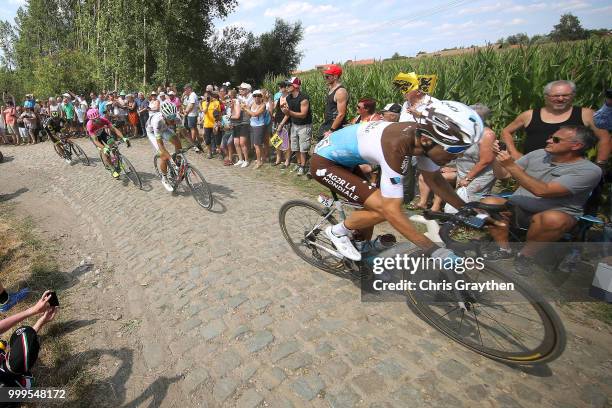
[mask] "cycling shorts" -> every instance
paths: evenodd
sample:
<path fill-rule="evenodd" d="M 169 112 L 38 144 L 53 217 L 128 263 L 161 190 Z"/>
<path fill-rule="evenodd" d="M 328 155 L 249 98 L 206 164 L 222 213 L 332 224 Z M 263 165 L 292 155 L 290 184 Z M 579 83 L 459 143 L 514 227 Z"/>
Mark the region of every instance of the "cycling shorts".
<path fill-rule="evenodd" d="M 161 132 L 160 136 L 162 137 L 158 138 L 166 142 L 170 142 L 171 139 L 176 136 L 174 132 L 170 129 L 166 129 Z M 159 148 L 157 140 L 158 140 L 154 133 L 152 132 L 147 131 L 147 136 L 149 140 L 154 147 L 156 151 L 159 151 Z"/>
<path fill-rule="evenodd" d="M 96 136 L 97 140 L 103 144 L 107 145 L 110 138 L 111 140 L 111 136 L 105 130 L 100 133 L 100 134 Z"/>
<path fill-rule="evenodd" d="M 310 172 L 313 178 L 319 182 L 352 202 L 363 204 L 377 189 L 366 178 L 359 166 L 355 166 L 351 169 L 344 167 L 337 163 L 314 153 L 310 161 Z"/>

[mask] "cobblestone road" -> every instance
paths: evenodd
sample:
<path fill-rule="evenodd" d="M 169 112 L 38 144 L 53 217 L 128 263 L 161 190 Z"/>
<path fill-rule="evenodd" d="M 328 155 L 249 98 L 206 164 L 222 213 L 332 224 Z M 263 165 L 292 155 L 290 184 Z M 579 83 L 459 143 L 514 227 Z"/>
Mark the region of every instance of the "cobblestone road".
<path fill-rule="evenodd" d="M 314 407 L 460 407 L 464 406 L 505 407 L 605 407 L 612 390 L 612 358 L 610 332 L 567 320 L 568 346 L 563 356 L 549 365 L 531 369 L 515 369 L 487 360 L 453 343 L 424 324 L 402 304 L 361 304 L 359 290 L 350 282 L 312 268 L 292 254 L 278 230 L 277 211 L 286 199 L 309 198 L 295 189 L 253 177 L 253 169 L 228 168 L 190 153 L 192 163 L 204 173 L 218 202 L 213 213 L 200 209 L 188 194 L 171 197 L 153 175 L 151 146 L 145 140 L 136 140 L 132 149 L 121 148 L 145 179 L 144 192 L 129 184 L 112 180 L 96 158 L 94 167 L 71 166 L 56 158 L 49 143 L 28 147 L 3 147 L 3 153 L 13 159 L 1 165 L 2 178 L 10 177 L 41 197 L 41 206 L 48 194 L 65 202 L 67 210 L 75 215 L 73 230 L 87 240 L 97 240 L 114 269 L 114 279 L 124 292 L 128 319 L 140 319 L 138 337 L 149 372 L 185 376 L 161 406 Z M 89 156 L 97 157 L 91 143 L 79 140 Z M 0 187 L 1 194 L 12 193 Z"/>

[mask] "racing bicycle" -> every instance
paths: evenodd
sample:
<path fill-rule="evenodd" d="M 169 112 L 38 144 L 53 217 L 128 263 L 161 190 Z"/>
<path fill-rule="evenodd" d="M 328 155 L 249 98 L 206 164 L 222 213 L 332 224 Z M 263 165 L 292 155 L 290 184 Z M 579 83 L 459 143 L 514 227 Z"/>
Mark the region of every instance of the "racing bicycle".
<path fill-rule="evenodd" d="M 55 152 L 63 159 L 70 163 L 75 159 L 82 162 L 86 166 L 90 166 L 90 161 L 88 157 L 82 148 L 77 144 L 73 142 L 67 135 L 58 132 L 56 134 L 58 141 L 53 144 Z"/>
<path fill-rule="evenodd" d="M 142 181 L 137 171 L 128 159 L 120 153 L 119 148 L 120 140 L 115 140 L 113 137 L 108 140 L 107 146 L 110 150 L 109 156 L 110 166 L 105 164 L 103 158 L 103 150 L 98 151 L 100 158 L 106 169 L 110 172 L 116 171 L 117 173 L 122 174 L 122 173 L 133 183 L 140 189 L 142 189 Z M 128 140 L 128 147 L 130 146 Z"/>
<path fill-rule="evenodd" d="M 472 284 L 495 282 L 513 285 L 514 290 L 507 292 L 495 292 L 494 299 L 490 291 L 482 293 L 469 289 L 456 289 L 455 284 L 459 276 L 453 271 L 444 269 L 421 271 L 416 275 L 437 282 L 451 282 L 454 289 L 406 290 L 403 294 L 409 306 L 420 318 L 446 336 L 473 351 L 489 358 L 509 364 L 526 365 L 549 362 L 557 358 L 564 351 L 566 340 L 563 324 L 554 309 L 533 289 L 516 277 L 505 272 L 493 263 L 483 262 L 484 268 L 467 270 L 459 277 L 462 281 Z M 336 224 L 346 218 L 346 211 L 363 209 L 361 205 L 341 199 L 332 190 L 332 197 L 319 195 L 319 205 L 303 200 L 294 200 L 286 202 L 279 211 L 279 222 L 282 233 L 293 251 L 306 262 L 325 271 L 341 276 L 350 278 L 360 274 L 363 288 L 363 274 L 372 275 L 372 267 L 365 256 L 357 262 L 343 258 L 323 232 L 327 226 Z M 480 229 L 484 228 L 484 221 L 473 214 L 476 208 L 491 212 L 502 211 L 502 207 L 470 203 L 455 214 L 430 214 L 431 220 L 420 220 L 431 227 L 426 235 L 435 242 L 441 242 L 458 254 L 465 255 L 472 249 L 469 243 L 461 243 L 453 239 L 453 232 L 459 228 Z M 410 256 L 423 256 L 418 247 L 408 244 L 396 244 Z"/>
<path fill-rule="evenodd" d="M 187 159 L 186 153 L 187 149 L 181 149 L 172 155 L 168 163 L 167 179 L 174 189 L 175 192 L 184 179 L 189 188 L 195 201 L 203 208 L 210 210 L 214 203 L 212 192 L 209 186 L 201 172 L 190 164 Z M 160 157 L 158 153 L 154 157 L 154 167 L 157 174 L 161 180 L 162 174 L 159 168 L 159 163 Z"/>

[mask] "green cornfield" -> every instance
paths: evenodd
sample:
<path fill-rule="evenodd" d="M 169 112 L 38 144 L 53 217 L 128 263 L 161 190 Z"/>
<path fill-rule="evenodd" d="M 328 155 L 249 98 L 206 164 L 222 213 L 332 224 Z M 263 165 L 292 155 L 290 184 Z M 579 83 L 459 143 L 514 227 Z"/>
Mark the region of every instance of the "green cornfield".
<path fill-rule="evenodd" d="M 403 103 L 402 95 L 392 85 L 393 78 L 400 72 L 415 72 L 419 74 L 438 74 L 438 83 L 433 95 L 440 99 L 456 100 L 468 104 L 485 103 L 493 112 L 490 124 L 497 133 L 522 111 L 543 105 L 543 86 L 551 81 L 562 79 L 575 81 L 578 87 L 575 104 L 597 109 L 603 102 L 603 91 L 612 86 L 611 52 L 612 39 L 606 37 L 583 41 L 547 44 L 508 49 L 483 48 L 471 53 L 454 56 L 413 58 L 379 62 L 366 66 L 344 66 L 341 80 L 350 93 L 349 118 L 356 116 L 355 107 L 358 98 L 371 97 L 377 101 L 377 108 L 392 102 Z M 325 83 L 320 72 L 313 70 L 299 75 L 302 81 L 302 89 L 310 96 L 316 130 L 322 122 L 326 93 Z M 270 90 L 276 90 L 276 83 L 283 78 L 268 78 L 265 85 Z"/>

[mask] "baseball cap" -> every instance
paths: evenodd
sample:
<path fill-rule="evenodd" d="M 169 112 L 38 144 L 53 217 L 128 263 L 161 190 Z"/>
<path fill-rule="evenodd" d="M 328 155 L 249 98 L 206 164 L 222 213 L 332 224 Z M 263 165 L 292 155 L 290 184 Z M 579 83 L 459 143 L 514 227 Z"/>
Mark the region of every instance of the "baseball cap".
<path fill-rule="evenodd" d="M 184 85 L 184 89 L 188 88 L 192 88 L 192 85 L 189 83 L 188 83 Z"/>
<path fill-rule="evenodd" d="M 40 347 L 38 337 L 36 332 L 31 326 L 22 326 L 15 330 L 10 339 L 9 344 L 8 362 L 11 371 L 16 374 L 24 375 L 29 374 L 31 369 L 37 361 Z"/>
<path fill-rule="evenodd" d="M 244 82 L 240 84 L 239 88 L 244 89 L 248 89 L 249 91 L 253 89 L 252 88 L 250 84 Z"/>
<path fill-rule="evenodd" d="M 168 95 L 175 95 L 175 92 L 171 90 L 168 92 Z"/>
<path fill-rule="evenodd" d="M 214 89 L 213 85 L 210 85 L 210 84 L 206 86 L 205 90 L 208 92 L 212 92 Z"/>
<path fill-rule="evenodd" d="M 150 95 L 157 95 L 157 92 L 155 91 L 151 91 Z"/>
<path fill-rule="evenodd" d="M 255 90 L 252 94 L 253 96 L 262 95 L 262 92 L 259 90 Z"/>
<path fill-rule="evenodd" d="M 333 64 L 326 69 L 323 73 L 327 75 L 334 75 L 340 77 L 342 74 L 342 69 L 339 65 Z"/>
<path fill-rule="evenodd" d="M 166 96 L 166 92 L 165 94 L 163 91 L 159 93 L 159 96 Z"/>
<path fill-rule="evenodd" d="M 301 80 L 297 77 L 292 77 L 288 80 L 288 84 L 291 85 L 297 86 L 301 86 Z"/>
<path fill-rule="evenodd" d="M 382 112 L 390 112 L 398 114 L 402 113 L 401 112 L 401 107 L 399 104 L 395 103 L 389 103 L 391 104 L 387 104 L 382 110 Z"/>

